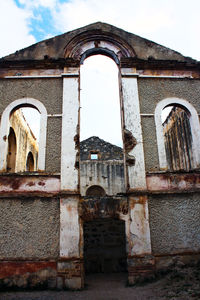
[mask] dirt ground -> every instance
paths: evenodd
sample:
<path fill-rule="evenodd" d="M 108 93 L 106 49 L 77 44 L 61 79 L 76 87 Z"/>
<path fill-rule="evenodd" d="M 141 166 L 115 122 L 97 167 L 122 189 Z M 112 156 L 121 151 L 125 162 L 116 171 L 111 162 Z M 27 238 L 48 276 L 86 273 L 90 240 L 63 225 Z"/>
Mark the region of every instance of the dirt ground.
<path fill-rule="evenodd" d="M 200 300 L 200 263 L 199 265 L 187 267 L 183 266 L 177 267 L 169 273 L 164 275 L 159 275 L 152 282 L 140 284 L 131 287 L 127 286 L 127 273 L 103 274 L 94 274 L 87 276 L 85 289 L 81 291 L 20 291 L 14 292 L 8 291 L 0 292 L 0 300 L 13 300 L 17 299 L 32 300 L 52 300 L 57 299 L 62 300 L 66 299 L 69 300 L 73 299 L 92 300 L 140 300 L 153 299 L 157 300 L 164 299 L 172 299 L 187 300 L 189 299 Z"/>

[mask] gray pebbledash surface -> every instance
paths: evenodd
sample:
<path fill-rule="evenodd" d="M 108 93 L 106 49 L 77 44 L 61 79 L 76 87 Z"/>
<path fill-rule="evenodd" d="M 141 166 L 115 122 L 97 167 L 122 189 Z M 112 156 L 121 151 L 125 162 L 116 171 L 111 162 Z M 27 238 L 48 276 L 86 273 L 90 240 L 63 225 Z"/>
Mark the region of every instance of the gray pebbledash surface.
<path fill-rule="evenodd" d="M 178 253 L 189 251 L 187 252 L 200 251 L 200 235 L 199 222 L 200 218 L 199 201 L 199 195 L 194 193 L 194 194 L 152 195 L 149 200 L 149 211 L 150 221 L 151 237 L 153 254 L 169 254 L 180 252 Z"/>
<path fill-rule="evenodd" d="M 58 199 L 50 198 L 35 199 L 33 198 L 28 198 L 24 201 L 23 199 L 1 199 L 0 204 L 0 218 L 1 222 L 0 231 L 0 259 L 6 257 L 6 259 L 19 258 L 19 257 L 28 259 L 35 258 L 43 259 L 48 258 L 56 258 L 59 254 L 59 203 Z"/>

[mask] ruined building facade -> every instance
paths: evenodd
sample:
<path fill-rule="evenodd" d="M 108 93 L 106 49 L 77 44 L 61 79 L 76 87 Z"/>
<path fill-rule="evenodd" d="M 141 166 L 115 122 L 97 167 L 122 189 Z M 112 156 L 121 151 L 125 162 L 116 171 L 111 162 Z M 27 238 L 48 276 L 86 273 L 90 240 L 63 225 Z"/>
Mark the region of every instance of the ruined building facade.
<path fill-rule="evenodd" d="M 29 172 L 37 170 L 38 148 L 38 143 L 25 118 L 20 108 L 12 113 L 9 119 L 10 126 L 8 138 L 8 142 L 7 165 L 7 171 L 12 173 L 29 171 Z"/>
<path fill-rule="evenodd" d="M 167 268 L 175 261 L 189 261 L 198 259 L 200 252 L 199 220 L 200 216 L 200 128 L 199 124 L 200 102 L 200 63 L 165 47 L 110 25 L 98 22 L 47 40 L 43 41 L 0 59 L 0 113 L 1 117 L 0 136 L 0 211 L 1 215 L 0 240 L 0 286 L 32 287 L 42 285 L 51 288 L 68 288 L 75 289 L 84 287 L 85 272 L 114 271 L 127 270 L 128 283 L 134 283 L 137 279 L 150 276 L 160 269 Z M 81 160 L 79 135 L 80 93 L 80 66 L 87 57 L 97 54 L 105 55 L 114 60 L 119 70 L 119 84 L 123 148 L 120 160 L 103 162 Z M 9 149 L 10 123 L 13 113 L 22 107 L 31 107 L 37 109 L 41 115 L 37 167 L 35 171 L 25 172 L 10 170 L 8 155 Z M 94 232 L 93 228 L 97 230 L 99 237 L 110 242 L 91 247 Z M 118 179 L 123 171 L 124 184 L 114 186 L 107 179 L 113 174 L 113 179 Z M 165 125 L 162 120 L 162 111 L 171 106 L 174 107 Z M 98 158 L 98 149 L 89 149 L 93 158 Z M 95 166 L 93 176 L 85 171 Z M 109 254 L 115 248 L 113 259 Z M 99 171 L 104 177 L 98 178 Z M 103 260 L 95 261 L 97 256 Z M 97 268 L 92 270 L 96 262 Z"/>

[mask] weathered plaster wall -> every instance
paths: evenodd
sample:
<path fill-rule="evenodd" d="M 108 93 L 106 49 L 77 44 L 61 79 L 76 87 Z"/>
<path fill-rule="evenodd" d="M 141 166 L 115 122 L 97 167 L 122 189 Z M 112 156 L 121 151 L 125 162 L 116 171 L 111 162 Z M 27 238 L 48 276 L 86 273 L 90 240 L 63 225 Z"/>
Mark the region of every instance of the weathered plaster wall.
<path fill-rule="evenodd" d="M 156 131 L 154 119 L 153 117 L 142 117 L 142 125 L 143 139 L 144 151 L 145 159 L 145 163 L 146 171 L 154 171 L 159 170 L 158 150 L 157 147 Z"/>
<path fill-rule="evenodd" d="M 46 198 L 38 199 L 34 198 L 16 199 L 0 199 L 0 218 L 1 222 L 0 231 L 0 259 L 20 259 L 18 258 L 34 259 L 57 258 L 59 254 L 59 199 L 53 198 Z"/>
<path fill-rule="evenodd" d="M 125 193 L 124 172 L 124 168 L 123 161 L 92 161 L 86 160 L 88 161 L 80 161 L 80 179 L 81 185 L 80 187 L 81 195 L 85 196 L 87 190 L 90 186 L 97 185 L 102 187 L 105 191 L 107 195 L 115 195 L 119 193 Z"/>
<path fill-rule="evenodd" d="M 52 78 L 44 79 L 46 78 L 38 79 L 18 79 L 4 79 L 0 80 L 0 115 L 9 104 L 16 99 L 20 99 L 26 97 L 34 98 L 42 102 L 46 108 L 48 114 L 62 114 L 62 79 L 58 78 L 50 79 Z M 60 118 L 51 117 L 53 118 L 48 118 L 47 141 L 47 147 L 48 147 L 46 152 L 47 156 L 46 161 L 46 170 L 53 172 L 60 172 L 60 157 L 61 149 L 60 151 L 61 122 Z"/>
<path fill-rule="evenodd" d="M 154 113 L 156 105 L 158 102 L 165 98 L 172 97 L 178 97 L 184 99 L 188 101 L 195 107 L 198 112 L 200 112 L 200 104 L 199 100 L 200 90 L 199 80 L 178 79 L 146 78 L 138 78 L 138 86 L 140 102 L 140 113 Z"/>
<path fill-rule="evenodd" d="M 46 155 L 46 171 L 52 173 L 56 172 L 60 172 L 61 149 L 61 137 L 62 123 L 62 119 L 61 117 L 58 117 L 54 118 L 48 118 L 47 125 L 47 139 L 46 150 L 47 148 Z"/>
<path fill-rule="evenodd" d="M 138 78 L 138 87 L 140 103 L 140 110 L 141 114 L 154 114 L 157 103 L 162 100 L 166 98 L 173 97 L 177 97 L 189 101 L 196 109 L 200 114 L 200 89 L 199 80 L 178 79 L 144 78 Z M 146 171 L 151 171 L 159 169 L 156 135 L 156 131 L 154 119 L 154 116 L 142 116 L 142 126 L 144 147 L 145 157 L 145 161 Z"/>
<path fill-rule="evenodd" d="M 199 194 L 192 194 L 154 195 L 149 198 L 149 214 L 150 222 L 151 238 L 153 254 L 165 254 L 186 253 L 194 251 L 200 251 L 200 229 L 199 225 L 200 215 L 200 198 Z"/>
<path fill-rule="evenodd" d="M 48 114 L 60 114 L 62 111 L 62 78 L 52 78 L 54 79 L 49 78 L 45 79 L 46 78 L 36 79 L 29 79 L 25 78 L 25 79 L 19 78 L 21 79 L 1 79 L 0 82 L 0 114 L 4 110 L 9 103 L 17 99 L 25 97 L 35 98 L 43 103 L 47 110 Z"/>

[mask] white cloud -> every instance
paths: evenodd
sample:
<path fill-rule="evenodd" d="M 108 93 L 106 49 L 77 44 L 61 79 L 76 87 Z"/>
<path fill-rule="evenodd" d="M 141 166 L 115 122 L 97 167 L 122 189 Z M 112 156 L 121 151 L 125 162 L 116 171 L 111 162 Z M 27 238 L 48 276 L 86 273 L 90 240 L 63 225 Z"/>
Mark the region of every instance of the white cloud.
<path fill-rule="evenodd" d="M 80 125 L 81 141 L 91 136 L 98 136 L 103 139 L 112 143 L 120 146 L 122 145 L 120 111 L 119 92 L 118 81 L 118 69 L 115 63 L 111 59 L 101 55 L 93 56 L 85 60 L 84 64 L 81 68 L 81 112 L 80 119 L 81 123 Z"/>
<path fill-rule="evenodd" d="M 0 25 L 1 29 L 0 42 L 1 47 L 0 48 L 0 57 L 7 55 L 17 50 L 33 44 L 35 40 L 34 36 L 30 34 L 29 21 L 31 16 L 31 12 L 17 7 L 13 0 L 7 0 L 5 1 L 0 1 Z"/>
<path fill-rule="evenodd" d="M 200 8 L 200 0 L 192 0 L 189 5 L 188 0 L 169 0 L 165 1 L 157 0 L 103 0 L 99 1 L 95 0 L 72 0 L 64 2 L 57 0 L 19 0 L 20 3 L 24 5 L 24 8 L 18 8 L 13 0 L 0 0 L 0 22 L 1 28 L 5 28 L 1 33 L 0 41 L 1 43 L 0 55 L 4 55 L 31 44 L 35 41 L 33 35 L 31 35 L 29 25 L 32 18 L 36 18 L 41 15 L 40 8 L 45 8 L 49 9 L 52 15 L 51 23 L 59 32 L 64 32 L 99 21 L 105 22 L 121 28 L 127 31 L 134 33 L 178 51 L 184 55 L 193 57 L 200 60 L 200 38 L 199 40 L 200 22 L 199 14 Z M 33 9 L 38 9 L 36 15 L 33 15 Z M 50 32 L 48 36 L 52 36 Z"/>
<path fill-rule="evenodd" d="M 38 8 L 40 6 L 47 8 L 53 9 L 56 5 L 56 2 L 57 4 L 58 0 L 19 0 L 20 4 L 23 4 L 25 7 L 30 9 L 31 8 Z"/>
<path fill-rule="evenodd" d="M 193 0 L 190 6 L 187 0 L 170 0 L 166 1 L 154 0 L 123 0 L 103 0 L 99 1 L 93 0 L 74 0 L 68 2 L 57 4 L 56 9 L 52 10 L 53 19 L 55 23 L 55 27 L 60 31 L 64 32 L 99 21 L 106 22 L 130 32 L 137 34 L 180 52 L 187 56 L 191 56 L 200 60 L 199 48 L 200 46 L 199 32 L 200 24 L 200 19 L 198 15 L 200 10 L 200 0 Z"/>

